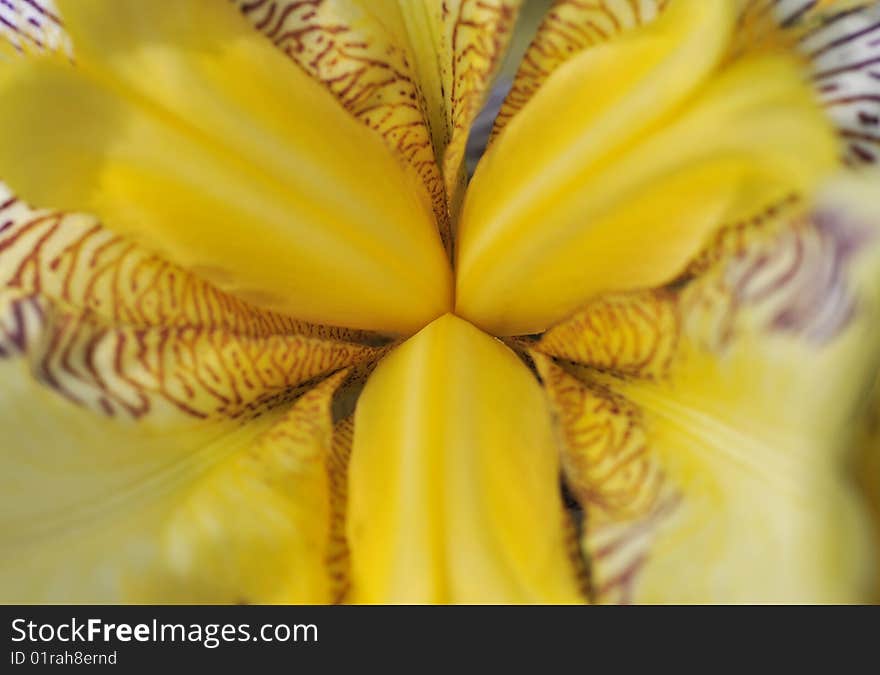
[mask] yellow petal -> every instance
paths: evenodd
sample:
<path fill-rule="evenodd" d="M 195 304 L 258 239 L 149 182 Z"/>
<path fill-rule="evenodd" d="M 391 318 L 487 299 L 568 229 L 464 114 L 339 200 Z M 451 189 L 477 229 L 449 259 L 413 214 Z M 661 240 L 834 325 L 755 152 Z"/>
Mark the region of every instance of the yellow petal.
<path fill-rule="evenodd" d="M 673 278 L 702 244 L 726 220 L 747 216 L 790 192 L 808 191 L 834 166 L 836 149 L 831 130 L 794 60 L 775 55 L 744 58 L 713 74 L 713 69 L 724 55 L 734 15 L 730 3 L 673 1 L 657 21 L 587 51 L 558 68 L 523 111 L 514 118 L 482 160 L 470 188 L 462 216 L 458 254 L 456 312 L 496 334 L 539 333 L 598 293 L 657 285 Z"/>
<path fill-rule="evenodd" d="M 736 38 L 733 45 L 734 53 L 785 49 L 799 54 L 811 71 L 811 83 L 837 129 L 843 145 L 843 158 L 848 165 L 876 164 L 880 158 L 880 80 L 876 75 L 876 67 L 880 59 L 880 6 L 876 2 L 863 0 L 842 0 L 778 2 L 771 7 L 762 0 L 740 0 L 742 11 Z"/>
<path fill-rule="evenodd" d="M 0 566 L 0 595 L 6 602 L 168 600 L 172 583 L 184 570 L 162 542 L 162 533 L 177 506 L 194 491 L 201 476 L 229 456 L 245 451 L 284 414 L 290 400 L 329 373 L 376 358 L 379 349 L 354 341 L 372 338 L 355 332 L 311 326 L 249 306 L 97 225 L 92 218 L 31 210 L 5 192 L 0 195 L 0 420 L 5 428 L 0 450 L 2 504 Z M 230 587 L 238 563 L 215 573 L 200 586 L 187 581 L 188 599 L 241 600 L 252 586 Z M 219 508 L 232 497 L 219 485 L 220 497 L 197 499 L 200 517 L 208 518 L 206 501 Z M 282 524 L 274 537 L 279 551 L 289 526 Z M 332 599 L 339 596 L 339 580 L 332 578 Z M 335 565 L 328 562 L 328 576 L 338 575 Z M 158 586 L 145 587 L 147 580 L 161 578 Z M 249 583 L 261 577 L 247 573 Z M 192 541 L 199 539 L 188 524 Z"/>
<path fill-rule="evenodd" d="M 857 448 L 858 458 L 856 466 L 859 484 L 867 498 L 872 520 L 874 551 L 880 551 L 880 376 L 875 381 L 867 413 L 859 429 L 857 440 Z M 875 578 L 871 602 L 880 603 L 880 563 L 875 567 Z"/>
<path fill-rule="evenodd" d="M 330 411 L 331 396 L 345 373 L 337 374 L 302 396 L 286 414 L 248 447 L 241 449 L 196 482 L 181 499 L 161 528 L 158 543 L 161 566 L 155 576 L 138 579 L 136 591 L 151 599 L 160 594 L 163 599 L 236 603 L 327 603 L 338 598 L 337 582 L 331 574 L 332 537 L 334 514 L 331 495 L 331 460 L 333 429 Z"/>
<path fill-rule="evenodd" d="M 520 64 L 510 90 L 503 103 L 494 122 L 490 142 L 502 131 L 509 121 L 525 106 L 551 74 L 558 68 L 584 50 L 607 41 L 632 28 L 649 23 L 655 19 L 669 0 L 641 0 L 634 2 L 627 0 L 606 0 L 600 3 L 586 3 L 581 0 L 556 0 L 542 21 Z"/>
<path fill-rule="evenodd" d="M 384 359 L 371 376 L 357 404 L 351 466 L 348 532 L 352 555 L 352 601 L 372 603 L 479 602 L 580 602 L 574 567 L 567 554 L 563 510 L 558 487 L 558 462 L 550 419 L 543 394 L 530 372 L 507 347 L 460 319 L 447 315 L 432 323 Z"/>
<path fill-rule="evenodd" d="M 324 451 L 330 428 L 322 423 L 314 395 L 330 396 L 326 387 L 306 394 L 286 417 L 284 404 L 298 393 L 295 385 L 272 386 L 271 379 L 283 368 L 302 375 L 310 366 L 296 362 L 301 346 L 296 339 L 244 340 L 226 331 L 110 329 L 64 312 L 45 299 L 12 296 L 7 290 L 0 297 L 0 373 L 5 384 L 0 399 L 0 415 L 5 429 L 2 447 L 2 537 L 0 594 L 5 602 L 231 601 L 328 601 L 336 596 L 330 570 L 328 479 L 308 457 Z M 333 356 L 312 351 L 313 373 L 329 367 L 319 359 Z"/>
<path fill-rule="evenodd" d="M 47 206 L 97 213 L 114 231 L 134 236 L 175 263 L 198 272 L 224 289 L 263 307 L 320 323 L 402 332 L 413 331 L 449 307 L 450 275 L 426 193 L 415 171 L 396 159 L 378 136 L 352 117 L 329 92 L 272 48 L 229 4 L 187 0 L 169 6 L 129 1 L 88 0 L 59 3 L 78 58 L 75 70 L 54 60 L 32 59 L 2 66 L 0 85 L 7 104 L 0 113 L 7 140 L 0 151 L 0 175 L 27 200 Z"/>
<path fill-rule="evenodd" d="M 522 0 L 396 0 L 409 40 L 409 44 L 426 100 L 436 148 L 446 185 L 451 215 L 455 220 L 464 194 L 464 161 L 468 133 L 483 105 L 497 71 L 501 66 Z M 386 0 L 379 4 L 384 8 L 395 4 Z"/>
<path fill-rule="evenodd" d="M 484 102 L 505 53 L 522 0 L 327 0 L 317 5 L 288 0 L 265 3 L 234 0 L 261 31 L 311 75 L 325 84 L 355 116 L 377 131 L 394 150 L 417 168 L 429 190 L 445 243 L 451 247 L 450 210 L 454 219 L 464 193 L 463 163 L 468 133 Z"/>
<path fill-rule="evenodd" d="M 409 46 L 405 25 L 395 0 L 327 0 L 320 3 L 304 3 L 299 0 L 278 0 L 256 3 L 251 0 L 233 0 L 244 15 L 286 55 L 333 93 L 349 112 L 380 135 L 384 141 L 401 159 L 414 167 L 430 193 L 434 213 L 445 245 L 451 248 L 451 236 L 444 182 L 434 152 L 429 113 L 423 88 L 430 83 L 420 82 Z"/>
<path fill-rule="evenodd" d="M 536 353 L 536 361 L 560 422 L 564 442 L 563 465 L 570 485 L 585 509 L 584 549 L 590 565 L 595 600 L 603 602 L 864 602 L 875 579 L 875 554 L 863 502 L 851 474 L 853 423 L 876 368 L 880 298 L 877 251 L 880 217 L 873 195 L 877 180 L 848 186 L 808 217 L 802 211 L 785 213 L 786 225 L 770 238 L 752 241 L 739 256 L 727 258 L 684 287 L 616 297 L 612 313 L 599 301 L 580 312 L 574 324 L 551 331 L 547 351 L 578 359 L 583 365 L 564 365 Z M 589 347 L 602 333 L 617 340 L 617 363 Z"/>

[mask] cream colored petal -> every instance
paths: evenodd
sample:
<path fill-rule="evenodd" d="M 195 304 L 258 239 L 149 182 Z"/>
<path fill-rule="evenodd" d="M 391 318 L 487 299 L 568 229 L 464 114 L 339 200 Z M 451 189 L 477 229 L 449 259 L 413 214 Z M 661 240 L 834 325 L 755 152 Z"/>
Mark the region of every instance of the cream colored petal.
<path fill-rule="evenodd" d="M 70 42 L 63 29 L 58 11 L 53 0 L 5 0 L 0 6 L 0 59 L 23 55 L 57 51 L 66 54 L 70 52 Z"/>

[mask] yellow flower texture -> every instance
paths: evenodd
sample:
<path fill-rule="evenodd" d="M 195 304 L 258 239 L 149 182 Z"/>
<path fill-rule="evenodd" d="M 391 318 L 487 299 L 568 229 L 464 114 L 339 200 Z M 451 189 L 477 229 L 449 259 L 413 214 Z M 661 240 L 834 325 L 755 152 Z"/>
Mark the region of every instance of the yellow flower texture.
<path fill-rule="evenodd" d="M 880 354 L 880 120 L 880 2 L 806 0 L 556 0 L 523 58 L 472 179 L 462 166 L 469 132 L 494 84 L 522 2 L 505 0 L 0 0 L 0 323 L 0 599 L 6 602 L 474 603 L 865 602 L 877 591 L 875 507 L 880 479 L 870 403 Z"/>

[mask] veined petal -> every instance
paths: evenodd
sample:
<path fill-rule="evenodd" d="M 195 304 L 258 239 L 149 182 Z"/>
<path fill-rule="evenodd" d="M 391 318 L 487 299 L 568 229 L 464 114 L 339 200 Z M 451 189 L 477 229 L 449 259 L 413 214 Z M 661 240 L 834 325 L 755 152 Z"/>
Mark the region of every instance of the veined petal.
<path fill-rule="evenodd" d="M 557 413 L 564 442 L 563 464 L 569 483 L 585 510 L 584 550 L 590 565 L 595 600 L 606 602 L 849 602 L 866 600 L 877 574 L 869 524 L 851 469 L 853 424 L 875 372 L 878 340 L 878 222 L 876 179 L 844 184 L 812 213 L 784 214 L 788 223 L 773 236 L 750 242 L 740 255 L 727 257 L 684 286 L 618 298 L 612 314 L 601 304 L 585 308 L 571 325 L 552 330 L 547 345 L 539 341 L 535 360 Z M 602 331 L 620 344 L 617 364 L 588 346 Z M 581 365 L 550 360 L 543 351 L 579 360 Z"/>
<path fill-rule="evenodd" d="M 148 598 L 160 592 L 167 598 L 232 603 L 328 603 L 339 598 L 340 582 L 332 575 L 334 548 L 334 520 L 343 514 L 333 510 L 332 477 L 333 427 L 330 408 L 332 395 L 345 373 L 338 373 L 302 396 L 292 409 L 253 442 L 201 477 L 178 503 L 160 531 L 160 553 L 163 564 L 154 579 L 138 580 Z"/>
<path fill-rule="evenodd" d="M 220 330 L 243 337 L 258 338 L 295 335 L 344 343 L 381 344 L 383 338 L 370 332 L 309 324 L 286 316 L 260 310 L 220 290 L 191 273 L 176 266 L 124 237 L 109 231 L 92 216 L 32 209 L 0 183 L 0 287 L 16 291 L 22 296 L 39 295 L 79 313 L 91 315 L 111 324 L 135 328 Z"/>
<path fill-rule="evenodd" d="M 880 79 L 877 75 L 877 67 L 880 61 L 880 5 L 875 0 L 740 0 L 742 11 L 733 50 L 734 54 L 765 49 L 784 49 L 801 55 L 812 72 L 812 84 L 839 132 L 845 149 L 844 159 L 849 165 L 875 164 L 880 158 Z"/>
<path fill-rule="evenodd" d="M 273 49 L 229 4 L 187 0 L 167 6 L 132 1 L 89 0 L 59 3 L 76 52 L 77 69 L 45 58 L 4 65 L 0 87 L 8 103 L 0 112 L 7 139 L 0 151 L 0 173 L 28 201 L 59 208 L 97 213 L 114 231 L 131 235 L 168 258 L 254 304 L 319 323 L 404 332 L 414 330 L 449 307 L 450 274 L 425 191 L 415 172 L 399 162 L 374 133 L 355 120 L 323 87 Z"/>
<path fill-rule="evenodd" d="M 250 307 L 82 216 L 32 211 L 6 193 L 0 199 L 0 416 L 5 430 L 0 450 L 2 467 L 2 596 L 5 601 L 101 601 L 170 599 L 171 583 L 186 572 L 182 544 L 163 544 L 171 517 L 196 541 L 217 543 L 222 537 L 215 527 L 204 532 L 174 510 L 185 503 L 203 475 L 226 458 L 249 452 L 249 460 L 231 459 L 241 477 L 257 456 L 282 452 L 277 445 L 254 440 L 272 427 L 272 438 L 286 436 L 293 423 L 284 421 L 289 402 L 332 372 L 379 357 L 370 334 L 312 326 Z M 259 575 L 237 576 L 248 553 L 197 585 L 189 579 L 190 600 L 245 600 Z M 212 478 L 210 495 L 196 500 L 198 522 L 211 521 L 210 508 L 217 507 L 216 518 L 230 520 L 219 508 L 233 500 L 229 486 Z M 297 529 L 275 517 L 274 551 L 293 550 Z M 326 561 L 330 598 L 342 593 L 337 563 Z M 250 545 L 260 538 L 251 531 L 236 530 Z M 270 495 L 264 504 L 288 504 L 287 497 Z M 256 492 L 260 476 L 250 476 L 245 487 Z M 239 541 L 228 531 L 224 546 Z M 331 521 L 319 526 L 340 529 Z M 278 596 L 259 595 L 265 602 Z M 233 590 L 233 578 L 243 582 Z"/>
<path fill-rule="evenodd" d="M 652 22 L 666 6 L 669 0 L 606 0 L 596 3 L 579 0 L 556 0 L 538 28 L 536 35 L 526 52 L 509 91 L 494 122 L 490 142 L 502 131 L 511 118 L 519 112 L 555 70 L 584 50 L 612 39 L 625 31 Z"/>
<path fill-rule="evenodd" d="M 69 52 L 70 45 L 61 25 L 57 10 L 52 0 L 4 0 L 0 5 L 0 60 L 4 55 L 27 54 L 56 51 Z"/>
<path fill-rule="evenodd" d="M 496 73 L 501 66 L 522 0 L 396 0 L 409 38 L 409 44 L 426 99 L 437 157 L 439 158 L 446 186 L 451 216 L 455 221 L 464 195 L 464 160 L 468 134 L 487 96 Z M 381 3 L 383 7 L 393 5 L 393 1 Z"/>
<path fill-rule="evenodd" d="M 432 323 L 384 359 L 371 376 L 357 404 L 351 465 L 349 469 L 349 539 L 352 557 L 352 601 L 372 603 L 477 602 L 582 602 L 573 565 L 567 553 L 563 508 L 558 487 L 558 456 L 545 398 L 531 373 L 506 346 L 449 314 Z"/>
<path fill-rule="evenodd" d="M 835 166 L 837 149 L 831 128 L 805 82 L 798 62 L 783 55 L 745 57 L 716 72 L 715 67 L 724 56 L 735 15 L 731 3 L 674 1 L 655 22 L 591 49 L 557 69 L 522 112 L 514 118 L 483 159 L 474 178 L 462 216 L 458 254 L 456 312 L 496 334 L 538 333 L 600 293 L 657 285 L 671 280 L 722 223 L 747 216 L 793 192 L 808 192 Z"/>
<path fill-rule="evenodd" d="M 448 139 L 443 156 L 443 171 L 446 182 L 451 214 L 457 218 L 465 192 L 464 163 L 468 134 L 488 95 L 493 80 L 502 63 L 522 0 L 448 0 L 440 3 L 443 29 L 441 35 L 440 70 L 445 98 Z"/>
<path fill-rule="evenodd" d="M 297 65 L 323 84 L 351 114 L 379 134 L 385 142 L 401 159 L 415 167 L 430 194 L 435 216 L 445 245 L 451 248 L 451 235 L 444 182 L 435 155 L 428 106 L 423 89 L 438 84 L 419 81 L 400 9 L 395 0 L 325 0 L 316 3 L 297 0 L 232 0 L 245 16 Z"/>
<path fill-rule="evenodd" d="M 118 419 L 103 419 L 34 384 L 20 362 L 1 360 L 5 386 L 2 413 L 11 434 L 5 436 L 2 456 L 4 479 L 0 594 L 5 602 L 324 602 L 335 600 L 338 583 L 332 575 L 330 532 L 332 528 L 327 460 L 332 429 L 328 406 L 338 375 L 305 394 L 286 414 L 277 408 L 244 424 L 229 419 L 200 423 L 176 413 L 132 424 Z"/>

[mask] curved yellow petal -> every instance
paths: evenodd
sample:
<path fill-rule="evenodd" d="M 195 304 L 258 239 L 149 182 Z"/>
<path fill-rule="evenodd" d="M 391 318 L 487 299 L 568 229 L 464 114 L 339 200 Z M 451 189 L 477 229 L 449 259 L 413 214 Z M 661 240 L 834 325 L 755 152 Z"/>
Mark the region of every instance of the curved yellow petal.
<path fill-rule="evenodd" d="M 331 456 L 334 437 L 330 406 L 333 393 L 345 373 L 337 374 L 303 395 L 284 416 L 248 446 L 244 447 L 197 481 L 177 503 L 159 531 L 159 570 L 153 575 L 137 579 L 135 592 L 149 599 L 200 601 L 235 603 L 328 603 L 339 598 L 339 582 L 332 574 L 334 520 L 341 515 L 333 509 Z"/>
<path fill-rule="evenodd" d="M 244 541 L 248 552 L 264 534 L 277 552 L 293 550 L 306 526 L 279 519 L 290 497 L 261 488 L 260 478 L 287 470 L 280 460 L 264 468 L 283 446 L 255 439 L 268 430 L 274 439 L 307 430 L 303 423 L 284 421 L 289 402 L 328 374 L 378 357 L 371 334 L 309 325 L 253 308 L 99 226 L 92 218 L 31 210 L 8 193 L 0 193 L 0 417 L 4 430 L 0 451 L 2 505 L 0 561 L 0 595 L 6 602 L 168 600 L 176 580 L 175 599 L 233 601 L 257 597 L 267 601 L 280 596 L 259 595 L 254 585 L 270 581 L 243 568 L 251 552 L 216 563 L 214 545 Z M 264 496 L 251 504 L 274 516 L 275 531 L 230 530 L 222 537 L 215 520 L 233 520 L 221 511 L 243 494 Z M 331 600 L 341 594 L 338 563 L 326 561 Z M 206 565 L 197 585 L 184 563 L 199 557 Z M 235 469 L 217 469 L 205 487 L 197 487 L 203 475 L 228 458 Z M 332 521 L 308 520 L 308 527 L 337 528 Z M 172 532 L 186 531 L 187 549 Z M 188 504 L 190 516 L 179 515 L 180 504 Z M 277 580 L 273 590 L 294 592 Z M 201 577 L 211 560 L 215 567 L 209 576 Z M 243 483 L 224 480 L 232 471 Z M 320 419 L 308 408 L 312 426 Z M 300 490 L 311 496 L 321 486 Z"/>
<path fill-rule="evenodd" d="M 393 14 L 392 8 L 396 3 L 409 40 L 409 45 L 426 101 L 436 151 L 445 181 L 451 217 L 455 222 L 465 190 L 464 163 L 467 139 L 471 127 L 482 107 L 495 76 L 501 65 L 523 0 L 382 0 L 374 4 L 382 9 L 383 14 Z"/>
<path fill-rule="evenodd" d="M 77 68 L 47 58 L 2 64 L 0 90 L 8 103 L 0 111 L 6 139 L 0 152 L 0 176 L 32 203 L 98 214 L 114 231 L 131 235 L 174 262 L 199 273 L 227 291 L 263 307 L 319 323 L 410 333 L 450 307 L 450 271 L 431 212 L 429 197 L 415 171 L 395 158 L 378 136 L 356 120 L 320 84 L 285 59 L 227 3 L 186 0 L 169 5 L 121 0 L 59 2 L 76 54 Z"/>
<path fill-rule="evenodd" d="M 22 360 L 0 359 L 4 385 L 1 414 L 6 429 L 0 460 L 3 466 L 3 502 L 0 598 L 5 602 L 327 602 L 335 599 L 338 582 L 331 576 L 330 546 L 331 518 L 326 456 L 331 431 L 328 408 L 333 379 L 304 395 L 287 414 L 277 407 L 246 423 L 228 418 L 203 422 L 176 411 L 157 411 L 138 421 L 102 417 L 35 383 Z"/>
<path fill-rule="evenodd" d="M 451 235 L 444 182 L 435 155 L 428 106 L 423 89 L 428 83 L 420 81 L 409 46 L 405 25 L 394 0 L 325 0 L 319 3 L 304 3 L 298 0 L 273 0 L 269 2 L 234 0 L 244 15 L 286 55 L 334 94 L 349 112 L 380 135 L 384 141 L 401 159 L 414 167 L 430 193 L 434 213 L 445 246 L 451 250 Z"/>
<path fill-rule="evenodd" d="M 514 118 L 483 159 L 474 178 L 463 210 L 458 248 L 456 312 L 495 334 L 535 333 L 544 330 L 599 293 L 657 285 L 672 279 L 723 221 L 745 217 L 792 192 L 811 191 L 836 163 L 836 147 L 831 128 L 814 99 L 795 60 L 779 55 L 745 57 L 717 71 L 726 50 L 735 15 L 731 3 L 674 1 L 656 21 L 582 53 L 556 70 L 522 112 Z"/>
<path fill-rule="evenodd" d="M 514 29 L 517 16 L 522 0 L 448 0 L 440 2 L 443 31 L 441 35 L 440 72 L 443 83 L 441 90 L 445 99 L 448 138 L 443 155 L 442 165 L 452 217 L 457 219 L 465 193 L 464 164 L 468 134 L 488 95 L 494 78 L 503 63 L 503 58 Z"/>
<path fill-rule="evenodd" d="M 532 42 L 529 46 L 516 73 L 514 80 L 494 122 L 490 142 L 504 129 L 507 124 L 529 101 L 552 73 L 558 68 L 584 50 L 607 41 L 630 29 L 652 22 L 665 7 L 669 0 L 607 0 L 597 3 L 586 3 L 581 0 L 556 0 L 539 26 Z"/>
<path fill-rule="evenodd" d="M 537 344 L 536 361 L 555 409 L 564 441 L 563 463 L 570 486 L 585 510 L 584 548 L 591 570 L 594 599 L 601 602 L 856 602 L 868 600 L 876 577 L 876 554 L 863 501 L 852 473 L 854 424 L 877 366 L 879 288 L 877 248 L 880 219 L 873 180 L 848 185 L 808 216 L 803 210 L 784 213 L 785 225 L 772 236 L 751 241 L 738 256 L 727 257 L 684 286 L 618 296 L 611 307 L 599 300 Z M 608 353 L 591 347 L 602 333 L 618 347 L 611 363 Z M 578 361 L 583 365 L 552 361 L 544 351 Z"/>
<path fill-rule="evenodd" d="M 563 510 L 558 485 L 558 462 L 550 419 L 543 394 L 531 373 L 504 345 L 460 319 L 447 314 L 431 324 L 383 359 L 371 376 L 357 404 L 349 486 L 349 540 L 352 558 L 352 601 L 369 603 L 482 602 L 581 602 L 573 565 L 567 553 Z"/>

